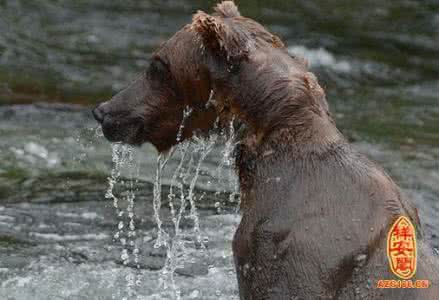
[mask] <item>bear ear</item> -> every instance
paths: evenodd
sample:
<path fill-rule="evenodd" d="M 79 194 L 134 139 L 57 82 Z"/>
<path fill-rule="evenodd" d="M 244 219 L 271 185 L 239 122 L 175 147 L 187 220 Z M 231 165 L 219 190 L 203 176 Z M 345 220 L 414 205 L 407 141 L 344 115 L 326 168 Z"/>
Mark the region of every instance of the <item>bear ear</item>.
<path fill-rule="evenodd" d="M 233 29 L 233 24 L 229 21 L 220 16 L 210 15 L 202 11 L 198 11 L 193 17 L 193 20 L 191 26 L 194 31 L 201 37 L 204 47 L 222 56 L 228 60 L 229 62 L 238 60 L 247 57 L 248 51 L 247 41 L 248 39 L 242 31 L 237 31 Z M 222 5 L 224 2 L 219 5 Z"/>
<path fill-rule="evenodd" d="M 214 7 L 214 11 L 220 16 L 227 18 L 228 17 L 236 17 L 240 16 L 240 12 L 239 12 L 237 7 L 233 1 L 224 1 L 216 5 L 216 7 Z"/>
<path fill-rule="evenodd" d="M 209 48 L 213 50 L 220 50 L 224 48 L 225 32 L 225 25 L 221 19 L 217 17 L 212 16 L 202 11 L 198 11 L 193 17 L 192 23 L 192 27 L 195 31 L 201 38 L 205 47 Z"/>

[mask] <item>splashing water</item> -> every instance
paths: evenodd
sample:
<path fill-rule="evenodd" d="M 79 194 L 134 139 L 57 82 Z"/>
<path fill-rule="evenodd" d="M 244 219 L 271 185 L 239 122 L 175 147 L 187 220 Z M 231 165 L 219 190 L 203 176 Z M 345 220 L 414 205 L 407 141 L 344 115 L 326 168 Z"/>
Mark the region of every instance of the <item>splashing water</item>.
<path fill-rule="evenodd" d="M 199 225 L 199 220 L 196 206 L 195 202 L 194 189 L 199 175 L 200 169 L 202 163 L 213 148 L 216 141 L 216 135 L 206 141 L 202 139 L 195 138 L 196 144 L 195 151 L 200 153 L 200 156 L 196 165 L 195 173 L 190 183 L 187 197 L 190 202 L 190 217 L 194 222 L 194 232 L 196 236 L 196 241 L 202 245 L 201 241 L 201 237 Z"/>
<path fill-rule="evenodd" d="M 186 107 L 183 112 L 183 118 L 181 123 L 179 127 L 176 139 L 177 143 L 178 143 L 182 140 L 184 127 L 185 127 L 185 122 L 187 119 L 191 114 L 193 110 L 191 107 L 187 106 Z"/>
<path fill-rule="evenodd" d="M 181 299 L 181 293 L 175 281 L 175 272 L 177 268 L 181 267 L 187 255 L 187 248 L 188 244 L 199 245 L 204 248 L 201 235 L 194 191 L 195 187 L 200 171 L 202 163 L 210 152 L 215 144 L 216 138 L 205 139 L 194 137 L 192 141 L 187 141 L 178 145 L 167 154 L 162 154 L 158 155 L 155 183 L 154 184 L 154 199 L 153 201 L 154 213 L 157 225 L 157 238 L 154 245 L 157 248 L 163 246 L 166 248 L 166 257 L 165 264 L 162 270 L 160 281 L 166 290 L 169 286 L 172 290 L 176 299 Z M 167 231 L 163 228 L 163 223 L 160 216 L 162 190 L 161 181 L 163 170 L 175 150 L 179 153 L 180 159 L 173 173 L 169 190 L 168 198 L 173 228 Z M 191 220 L 193 224 L 192 234 L 194 239 L 188 239 L 186 234 L 180 227 L 183 217 Z M 182 138 L 185 122 L 193 110 L 187 107 L 184 111 L 182 121 L 177 134 L 176 141 L 180 142 Z M 190 206 L 189 215 L 185 215 L 188 205 Z M 176 190 L 179 194 L 179 199 L 177 199 Z"/>
<path fill-rule="evenodd" d="M 157 225 L 157 238 L 154 247 L 157 248 L 167 245 L 167 241 L 168 235 L 162 228 L 162 222 L 160 216 L 161 201 L 162 187 L 161 181 L 162 177 L 162 172 L 173 153 L 173 149 L 167 154 L 159 154 L 157 160 L 156 176 L 155 178 L 153 196 L 153 204 L 154 214 Z"/>
<path fill-rule="evenodd" d="M 72 158 L 74 162 L 81 163 L 86 163 L 88 158 L 88 151 L 93 150 L 95 145 L 98 140 L 104 137 L 101 125 L 99 125 L 94 127 L 89 127 L 81 129 L 81 131 L 76 132 L 74 139 L 77 145 L 79 145 L 79 151 L 75 152 Z"/>
<path fill-rule="evenodd" d="M 170 157 L 176 151 L 172 150 L 168 155 L 159 154 L 154 189 L 154 209 L 158 232 L 155 247 L 165 246 L 166 250 L 166 257 L 165 264 L 162 270 L 160 281 L 165 289 L 171 288 L 176 299 L 181 299 L 181 293 L 175 281 L 175 273 L 176 269 L 183 267 L 183 263 L 187 260 L 188 247 L 196 248 L 198 247 L 204 251 L 207 240 L 202 238 L 199 222 L 199 218 L 196 204 L 197 198 L 195 194 L 195 188 L 200 172 L 202 163 L 214 147 L 217 137 L 214 136 L 208 139 L 204 139 L 196 137 L 192 140 L 179 145 L 175 149 L 179 151 L 180 160 L 172 175 L 168 197 L 172 223 L 172 228 L 167 231 L 163 228 L 163 223 L 160 218 L 161 196 L 162 191 L 161 186 L 161 176 L 164 168 Z M 190 220 L 193 224 L 191 232 L 187 233 L 180 226 L 183 219 Z M 202 194 L 198 199 L 198 201 L 202 199 Z"/>
<path fill-rule="evenodd" d="M 137 180 L 139 172 L 139 163 L 134 163 L 134 153 L 133 148 L 127 145 L 117 143 L 112 145 L 112 155 L 113 167 L 111 175 L 108 179 L 109 186 L 105 195 L 105 199 L 112 199 L 118 220 L 119 220 L 116 233 L 114 235 L 114 239 L 118 241 L 122 247 L 120 258 L 125 266 L 131 263 L 137 268 L 139 268 L 139 250 L 135 244 L 136 234 L 134 216 L 134 207 L 135 193 L 134 184 Z M 135 286 L 140 284 L 139 277 L 131 272 L 125 278 L 127 283 L 125 293 L 121 299 L 131 299 L 136 295 Z M 118 184 L 129 187 L 121 193 L 116 193 L 116 185 Z M 129 174 L 127 179 L 122 178 L 121 174 L 124 169 L 127 169 Z M 125 200 L 123 206 L 120 200 Z"/>
<path fill-rule="evenodd" d="M 225 136 L 224 147 L 221 153 L 223 158 L 219 165 L 217 171 L 220 179 L 223 168 L 227 166 L 229 173 L 234 172 L 231 167 L 233 163 L 232 152 L 236 144 L 234 128 L 232 119 L 228 127 L 224 129 L 221 135 L 213 135 L 209 138 L 194 137 L 190 140 L 180 143 L 169 151 L 158 155 L 153 188 L 153 207 L 157 236 L 154 242 L 154 248 L 164 248 L 166 255 L 165 263 L 160 273 L 159 282 L 164 290 L 168 290 L 173 294 L 175 299 L 181 299 L 181 292 L 175 277 L 176 269 L 183 268 L 189 254 L 194 249 L 198 249 L 201 255 L 207 255 L 206 248 L 209 238 L 202 236 L 197 206 L 197 202 L 201 200 L 206 193 L 199 195 L 195 192 L 197 181 L 202 171 L 202 164 L 217 143 Z M 105 197 L 112 200 L 118 220 L 118 226 L 113 238 L 122 246 L 120 257 L 123 265 L 139 267 L 139 250 L 135 242 L 136 232 L 134 213 L 135 188 L 139 175 L 139 161 L 136 165 L 133 161 L 134 149 L 129 146 L 117 143 L 112 145 L 113 168 L 108 179 L 108 187 Z M 136 286 L 140 285 L 140 274 L 133 271 L 126 276 L 126 291 L 117 293 L 116 298 L 131 299 L 136 295 Z M 163 198 L 163 188 L 162 181 L 165 169 L 174 154 L 178 160 L 172 174 L 166 199 Z M 181 142 L 186 121 L 193 111 L 188 107 L 184 110 L 182 121 L 176 136 L 177 142 Z M 162 204 L 167 199 L 172 223 L 164 222 L 161 215 Z M 233 174 L 229 174 L 228 186 L 232 193 L 229 199 L 235 199 L 238 184 L 232 182 Z M 128 170 L 129 174 L 128 179 L 122 176 L 123 170 Z M 191 226 L 182 227 L 183 221 Z M 119 192 L 121 185 L 125 189 Z M 215 121 L 215 126 L 218 126 L 219 121 Z"/>
<path fill-rule="evenodd" d="M 233 166 L 234 162 L 232 153 L 237 143 L 237 136 L 235 131 L 234 124 L 235 119 L 233 116 L 227 127 L 221 132 L 221 136 L 226 138 L 225 142 L 224 147 L 221 153 L 222 158 L 216 170 L 216 175 L 215 177 L 219 179 L 219 183 L 223 182 L 224 185 L 228 187 L 228 190 L 219 190 L 215 193 L 218 195 L 222 192 L 225 193 L 229 193 L 229 203 L 238 203 L 237 208 L 239 208 L 240 199 L 239 186 L 238 182 L 235 178 L 233 172 Z M 216 201 L 215 205 L 216 206 L 218 214 L 221 210 L 221 203 Z M 224 171 L 228 172 L 228 176 L 223 176 Z"/>
<path fill-rule="evenodd" d="M 229 202 L 234 203 L 237 197 L 238 206 L 239 208 L 240 200 L 239 185 L 237 180 L 233 177 L 233 169 L 232 167 L 234 163 L 232 153 L 237 143 L 236 139 L 237 139 L 234 127 L 234 122 L 235 118 L 233 116 L 229 124 L 228 133 L 228 138 L 226 142 L 225 147 L 223 151 L 223 156 L 222 163 L 228 167 L 229 174 L 227 176 L 229 188 L 230 188 L 231 192 L 229 196 Z"/>

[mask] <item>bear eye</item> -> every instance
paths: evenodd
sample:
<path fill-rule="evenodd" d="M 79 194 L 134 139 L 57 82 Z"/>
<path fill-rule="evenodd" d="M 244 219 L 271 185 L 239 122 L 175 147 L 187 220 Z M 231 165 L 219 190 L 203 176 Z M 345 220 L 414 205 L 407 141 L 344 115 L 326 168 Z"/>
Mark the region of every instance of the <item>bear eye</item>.
<path fill-rule="evenodd" d="M 150 77 L 154 79 L 165 79 L 169 71 L 169 64 L 159 56 L 154 56 L 151 60 L 150 64 L 147 70 L 147 74 L 149 78 Z"/>

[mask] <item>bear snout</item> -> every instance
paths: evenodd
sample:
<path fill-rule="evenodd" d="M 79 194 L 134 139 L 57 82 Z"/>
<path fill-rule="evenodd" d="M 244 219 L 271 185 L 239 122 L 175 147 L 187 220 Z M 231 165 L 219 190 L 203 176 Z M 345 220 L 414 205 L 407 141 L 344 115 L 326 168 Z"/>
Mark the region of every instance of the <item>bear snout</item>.
<path fill-rule="evenodd" d="M 102 104 L 98 104 L 92 111 L 92 113 L 95 119 L 101 124 L 103 123 L 105 114 L 103 109 Z"/>
<path fill-rule="evenodd" d="M 92 113 L 97 122 L 102 126 L 102 131 L 106 139 L 111 142 L 121 142 L 133 145 L 141 145 L 144 141 L 143 120 L 144 119 L 129 111 L 124 110 L 120 111 L 115 111 L 114 106 L 112 108 L 111 102 L 103 102 L 92 109 Z"/>

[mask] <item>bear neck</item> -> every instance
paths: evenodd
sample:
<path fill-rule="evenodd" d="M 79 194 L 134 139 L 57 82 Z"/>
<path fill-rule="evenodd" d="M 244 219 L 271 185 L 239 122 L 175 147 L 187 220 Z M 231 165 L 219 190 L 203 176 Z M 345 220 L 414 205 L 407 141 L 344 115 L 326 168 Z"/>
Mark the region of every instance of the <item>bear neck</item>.
<path fill-rule="evenodd" d="M 284 145 L 300 149 L 314 151 L 320 148 L 322 152 L 329 145 L 344 140 L 343 136 L 338 130 L 329 112 L 325 98 L 312 101 L 305 99 L 297 99 L 289 95 L 290 87 L 286 86 L 287 91 L 283 92 L 280 88 L 277 92 L 280 97 L 275 94 L 271 93 L 258 92 L 256 86 L 253 93 L 245 94 L 243 93 L 231 95 L 226 93 L 222 93 L 222 99 L 232 99 L 227 101 L 230 113 L 245 123 L 250 130 L 249 130 L 244 139 L 252 148 L 259 148 L 264 144 L 273 144 Z"/>
<path fill-rule="evenodd" d="M 281 161 L 287 168 L 298 163 L 303 166 L 312 166 L 315 161 L 324 161 L 324 158 L 340 152 L 339 150 L 348 147 L 348 143 L 337 129 L 331 120 L 315 116 L 311 114 L 301 122 L 286 123 L 279 127 L 274 128 L 269 132 L 259 132 L 250 130 L 237 146 L 235 153 L 235 163 L 240 185 L 241 200 L 240 209 L 244 212 L 255 204 L 254 186 L 259 182 L 260 169 L 271 168 L 279 168 L 276 162 Z"/>
<path fill-rule="evenodd" d="M 252 155 L 263 156 L 268 153 L 273 154 L 287 151 L 292 154 L 290 159 L 300 159 L 314 153 L 321 154 L 327 151 L 337 144 L 346 143 L 346 141 L 335 125 L 333 120 L 329 117 L 315 114 L 315 112 L 304 109 L 297 114 L 293 114 L 288 118 L 284 118 L 283 122 L 279 122 L 274 126 L 265 129 L 264 127 L 250 126 L 250 129 L 242 140 L 248 150 L 252 152 Z"/>
<path fill-rule="evenodd" d="M 323 89 L 319 85 L 316 77 L 294 61 L 287 60 L 286 66 L 278 71 L 273 64 L 265 64 L 262 68 L 245 63 L 241 72 L 235 75 L 224 72 L 213 73 L 213 86 L 216 98 L 220 104 L 222 110 L 226 110 L 248 125 L 258 144 L 268 140 L 276 140 L 278 135 L 283 137 L 275 142 L 305 146 L 305 145 L 322 147 L 335 141 L 341 139 L 341 135 L 337 129 L 330 113 Z"/>

